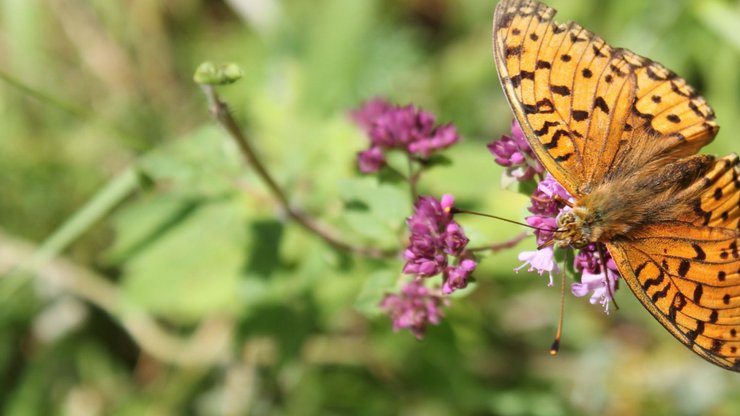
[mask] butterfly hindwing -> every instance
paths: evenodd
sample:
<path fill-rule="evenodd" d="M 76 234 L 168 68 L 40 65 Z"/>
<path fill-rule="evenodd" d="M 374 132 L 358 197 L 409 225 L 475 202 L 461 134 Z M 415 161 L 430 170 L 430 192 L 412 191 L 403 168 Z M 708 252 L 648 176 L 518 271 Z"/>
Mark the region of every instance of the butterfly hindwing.
<path fill-rule="evenodd" d="M 641 302 L 670 333 L 705 359 L 728 369 L 740 371 L 740 261 L 737 205 L 740 201 L 740 184 L 738 180 L 738 156 L 732 155 L 717 161 L 711 171 L 695 184 L 704 190 L 695 202 L 696 208 L 680 220 L 649 225 L 632 235 L 629 241 L 617 241 L 607 245 L 625 281 Z"/>

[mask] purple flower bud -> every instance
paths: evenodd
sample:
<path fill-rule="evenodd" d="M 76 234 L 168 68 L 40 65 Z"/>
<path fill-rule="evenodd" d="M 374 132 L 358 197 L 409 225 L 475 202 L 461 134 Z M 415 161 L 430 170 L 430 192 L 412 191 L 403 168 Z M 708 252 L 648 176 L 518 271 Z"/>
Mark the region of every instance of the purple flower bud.
<path fill-rule="evenodd" d="M 506 175 L 513 178 L 518 181 L 527 181 L 533 179 L 535 175 L 544 173 L 544 168 L 536 158 L 523 133 L 518 123 L 514 120 L 512 123 L 512 135 L 508 136 L 504 135 L 498 140 L 488 144 L 488 148 L 494 157 L 496 162 L 500 165 L 507 168 Z"/>
<path fill-rule="evenodd" d="M 574 295 L 580 297 L 585 296 L 589 292 L 593 292 L 589 302 L 594 304 L 598 301 L 605 308 L 605 312 L 608 313 L 608 305 L 617 289 L 617 280 L 619 276 L 616 265 L 605 247 L 602 251 L 605 255 L 607 270 L 607 274 L 605 279 L 599 250 L 595 244 L 592 244 L 579 251 L 574 260 L 574 266 L 577 271 L 581 272 L 581 282 L 571 284 L 571 290 Z M 607 279 L 611 288 L 611 292 L 607 287 L 606 283 Z"/>
<path fill-rule="evenodd" d="M 422 339 L 429 324 L 438 325 L 443 316 L 442 309 L 445 304 L 444 300 L 438 295 L 432 294 L 428 288 L 426 288 L 421 280 L 416 279 L 404 286 L 399 294 L 387 294 L 380 303 L 380 308 L 386 311 L 392 320 L 394 332 L 403 329 L 408 329 L 418 339 Z"/>
<path fill-rule="evenodd" d="M 369 133 L 373 125 L 378 117 L 390 111 L 393 107 L 392 105 L 383 99 L 379 98 L 375 98 L 366 102 L 359 108 L 349 113 L 349 117 L 353 121 L 367 133 Z"/>
<path fill-rule="evenodd" d="M 580 252 L 574 257 L 574 268 L 579 272 L 585 271 L 594 274 L 601 273 L 601 264 L 595 244 L 591 244 L 578 251 Z"/>
<path fill-rule="evenodd" d="M 544 244 L 552 239 L 554 230 L 557 228 L 557 217 L 566 206 L 562 201 L 573 201 L 573 199 L 562 186 L 548 174 L 543 180 L 539 182 L 536 189 L 533 193 L 531 199 L 531 206 L 527 209 L 535 215 L 527 217 L 526 220 L 529 225 L 540 228 L 533 232 L 537 239 L 538 246 Z"/>
<path fill-rule="evenodd" d="M 369 149 L 359 152 L 357 158 L 360 171 L 364 173 L 369 173 L 376 172 L 385 166 L 386 160 L 382 150 L 378 147 L 371 147 Z"/>
<path fill-rule="evenodd" d="M 413 142 L 408 145 L 408 150 L 410 153 L 419 155 L 426 158 L 436 151 L 446 148 L 456 143 L 460 138 L 454 126 L 447 124 L 436 129 L 433 134 L 428 137 L 420 137 L 417 141 Z"/>
<path fill-rule="evenodd" d="M 440 200 L 440 204 L 442 208 L 445 213 L 450 214 L 452 208 L 454 208 L 454 198 L 452 195 L 448 194 L 443 194 Z"/>
<path fill-rule="evenodd" d="M 444 252 L 453 256 L 459 256 L 467 245 L 469 241 L 462 229 L 457 223 L 453 222 L 447 225 L 444 235 Z"/>
<path fill-rule="evenodd" d="M 525 160 L 524 156 L 520 151 L 515 141 L 509 136 L 503 135 L 499 140 L 489 143 L 487 147 L 494 157 L 496 162 L 503 167 L 509 167 L 522 164 Z"/>
<path fill-rule="evenodd" d="M 557 228 L 557 221 L 555 217 L 534 215 L 524 218 L 529 226 L 538 227 L 534 232 L 536 239 L 537 246 L 543 245 L 551 240 L 554 236 L 554 232 Z"/>
<path fill-rule="evenodd" d="M 411 144 L 429 137 L 433 131 L 436 120 L 433 114 L 419 110 L 413 106 L 409 105 L 404 107 L 394 107 L 377 117 L 369 133 L 371 142 L 382 147 L 387 148 L 407 149 Z"/>
<path fill-rule="evenodd" d="M 445 270 L 444 279 L 444 283 L 441 291 L 445 294 L 450 294 L 456 290 L 467 287 L 470 276 L 477 266 L 476 262 L 470 259 L 464 259 L 457 267 L 449 267 Z"/>

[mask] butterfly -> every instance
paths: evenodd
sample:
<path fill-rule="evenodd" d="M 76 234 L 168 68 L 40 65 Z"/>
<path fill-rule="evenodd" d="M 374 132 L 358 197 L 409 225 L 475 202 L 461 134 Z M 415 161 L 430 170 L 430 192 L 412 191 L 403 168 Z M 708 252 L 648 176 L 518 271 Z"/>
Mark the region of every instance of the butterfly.
<path fill-rule="evenodd" d="M 560 214 L 554 240 L 556 246 L 581 248 L 590 243 L 604 244 L 624 280 L 646 309 L 677 339 L 707 361 L 730 370 L 740 371 L 740 201 L 739 158 L 734 154 L 720 158 L 696 153 L 713 139 L 719 130 L 712 108 L 686 81 L 660 64 L 625 49 L 612 47 L 597 35 L 572 22 L 560 24 L 552 20 L 557 11 L 535 0 L 502 0 L 496 8 L 493 26 L 493 50 L 500 81 L 513 111 L 538 159 L 552 176 L 575 198 L 572 210 Z"/>

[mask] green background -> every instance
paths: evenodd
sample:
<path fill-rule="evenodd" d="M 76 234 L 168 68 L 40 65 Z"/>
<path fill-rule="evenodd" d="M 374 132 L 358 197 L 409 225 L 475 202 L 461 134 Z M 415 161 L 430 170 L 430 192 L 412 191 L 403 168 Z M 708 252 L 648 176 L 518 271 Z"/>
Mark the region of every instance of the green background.
<path fill-rule="evenodd" d="M 518 220 L 526 216 L 527 197 L 500 187 L 501 172 L 483 146 L 508 131 L 511 117 L 493 66 L 490 41 L 493 0 L 242 0 L 220 1 L 0 0 L 0 267 L 5 275 L 0 281 L 0 413 L 14 415 L 70 414 L 441 415 L 699 414 L 733 415 L 740 414 L 740 377 L 705 362 L 674 340 L 623 287 L 616 295 L 622 309 L 607 315 L 583 298 L 566 297 L 565 332 L 560 356 L 547 355 L 558 314 L 559 290 L 532 272 L 513 273 L 519 250 L 533 250 L 533 239 L 481 260 L 475 286 L 454 298 L 443 322 L 418 343 L 408 332 L 392 333 L 389 320 L 376 309 L 380 297 L 399 283 L 401 260 L 374 261 L 338 253 L 285 219 L 268 190 L 241 161 L 236 148 L 209 117 L 206 100 L 190 77 L 203 60 L 237 62 L 246 72 L 240 83 L 220 89 L 271 171 L 296 205 L 338 230 L 343 239 L 359 245 L 398 249 L 403 242 L 403 220 L 410 212 L 408 190 L 401 184 L 357 175 L 354 156 L 367 141 L 345 113 L 373 95 L 419 105 L 456 124 L 465 141 L 446 153 L 452 164 L 433 168 L 419 183 L 423 194 L 453 193 L 460 205 Z M 736 132 L 740 130 L 740 3 L 728 1 L 552 0 L 561 21 L 575 20 L 611 42 L 664 63 L 700 90 L 716 112 L 721 131 L 707 152 L 723 154 L 738 150 Z M 513 225 L 461 216 L 473 245 L 502 242 L 522 231 Z M 5 273 L 31 260 L 32 273 Z M 47 238 L 71 217 L 60 236 Z"/>

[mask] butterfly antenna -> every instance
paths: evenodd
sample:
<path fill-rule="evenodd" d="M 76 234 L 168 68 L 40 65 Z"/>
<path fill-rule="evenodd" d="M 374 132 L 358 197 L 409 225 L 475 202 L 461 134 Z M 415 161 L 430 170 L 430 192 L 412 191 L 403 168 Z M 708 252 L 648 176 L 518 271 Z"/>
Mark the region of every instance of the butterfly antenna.
<path fill-rule="evenodd" d="M 452 207 L 451 210 L 452 214 L 461 213 L 481 216 L 499 220 L 510 223 L 541 231 L 554 232 L 558 230 L 548 228 L 544 228 L 532 226 L 528 224 L 516 221 L 493 215 L 468 210 L 460 209 L 456 207 Z"/>
<path fill-rule="evenodd" d="M 568 254 L 570 250 L 567 250 L 563 263 L 563 270 L 561 276 L 560 310 L 559 311 L 559 320 L 555 338 L 550 348 L 550 355 L 553 356 L 557 355 L 559 351 L 564 319 L 564 305 L 565 295 L 566 273 L 566 269 Z"/>
<path fill-rule="evenodd" d="M 602 244 L 597 244 L 601 265 L 604 275 L 605 285 L 606 285 L 609 296 L 613 303 L 616 310 L 620 310 L 616 300 L 608 278 L 608 272 L 606 256 L 606 250 Z"/>

